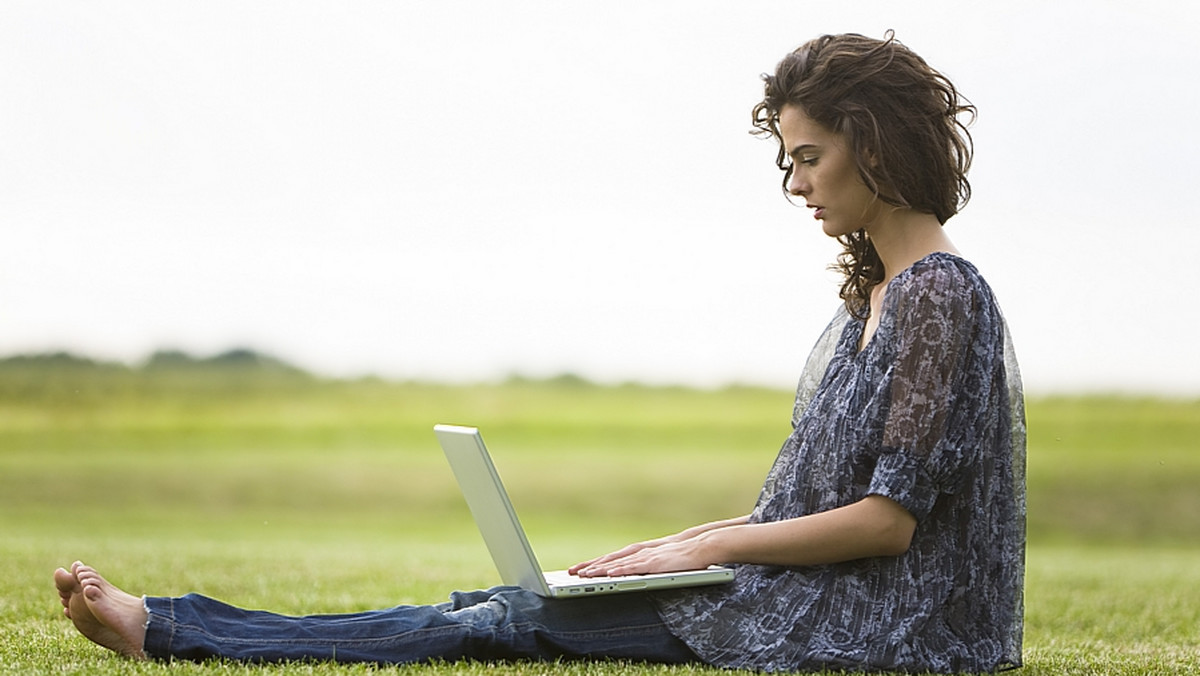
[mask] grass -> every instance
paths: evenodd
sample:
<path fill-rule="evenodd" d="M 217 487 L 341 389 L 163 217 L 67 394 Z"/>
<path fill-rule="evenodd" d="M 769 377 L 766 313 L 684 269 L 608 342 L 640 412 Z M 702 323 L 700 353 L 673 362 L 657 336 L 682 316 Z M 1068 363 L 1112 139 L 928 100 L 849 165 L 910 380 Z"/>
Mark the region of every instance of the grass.
<path fill-rule="evenodd" d="M 456 387 L 371 381 L 327 382 L 295 376 L 265 381 L 233 375 L 135 377 L 125 373 L 57 375 L 43 389 L 0 371 L 0 448 L 0 673 L 213 674 L 510 673 L 514 674 L 723 673 L 707 668 L 676 669 L 603 663 L 485 665 L 459 664 L 383 669 L 316 663 L 261 667 L 224 663 L 136 664 L 113 657 L 78 637 L 59 611 L 48 577 L 53 568 L 83 556 L 133 591 L 172 595 L 197 590 L 243 605 L 291 613 L 348 612 L 396 604 L 441 602 L 450 590 L 493 585 L 497 577 L 428 428 L 436 421 L 481 425 L 544 564 L 554 566 L 698 521 L 747 511 L 787 429 L 789 393 L 751 388 L 708 391 L 630 386 L 595 387 L 573 381 Z M 1026 598 L 1026 674 L 1129 674 L 1200 673 L 1200 516 L 1194 487 L 1200 479 L 1200 402 L 1093 397 L 1030 400 L 1030 534 Z"/>

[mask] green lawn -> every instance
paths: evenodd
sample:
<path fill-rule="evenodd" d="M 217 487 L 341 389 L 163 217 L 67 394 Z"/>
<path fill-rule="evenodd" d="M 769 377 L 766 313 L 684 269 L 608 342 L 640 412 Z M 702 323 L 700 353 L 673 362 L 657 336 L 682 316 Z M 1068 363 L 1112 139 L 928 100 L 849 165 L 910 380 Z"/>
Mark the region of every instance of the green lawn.
<path fill-rule="evenodd" d="M 788 429 L 790 393 L 750 388 L 706 392 L 673 388 L 595 387 L 573 381 L 459 387 L 204 374 L 174 377 L 63 373 L 37 380 L 0 372 L 0 603 L 0 673 L 219 673 L 356 674 L 378 669 L 317 664 L 257 667 L 228 664 L 135 664 L 111 656 L 80 638 L 61 614 L 49 577 L 55 567 L 83 557 L 130 591 L 169 595 L 198 590 L 243 605 L 296 613 L 352 611 L 410 602 L 438 602 L 451 590 L 495 584 L 496 575 L 430 431 L 433 422 L 480 424 L 544 565 L 555 566 L 699 521 L 749 511 L 763 476 Z M 1137 674 L 1200 673 L 1200 456 L 1200 402 L 1063 398 L 1030 401 L 1030 538 L 1026 598 L 1026 673 Z M 505 673 L 722 672 L 606 664 L 487 666 Z M 443 665 L 404 669 L 427 673 L 483 671 L 483 665 Z"/>

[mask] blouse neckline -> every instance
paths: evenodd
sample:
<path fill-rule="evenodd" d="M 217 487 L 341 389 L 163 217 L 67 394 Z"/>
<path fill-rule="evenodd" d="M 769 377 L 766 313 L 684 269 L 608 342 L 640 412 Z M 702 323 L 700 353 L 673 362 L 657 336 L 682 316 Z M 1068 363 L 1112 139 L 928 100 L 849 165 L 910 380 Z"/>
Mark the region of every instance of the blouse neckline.
<path fill-rule="evenodd" d="M 915 270 L 936 259 L 946 258 L 951 262 L 958 264 L 965 264 L 972 267 L 971 263 L 960 255 L 951 252 L 938 250 L 927 254 L 900 272 L 887 283 L 884 290 L 884 298 L 881 307 L 879 324 L 868 342 L 859 349 L 859 345 L 862 344 L 862 335 L 866 327 L 867 319 L 852 319 L 852 325 L 856 327 L 853 333 L 850 349 L 852 359 L 858 359 L 870 351 L 887 323 L 889 332 L 892 316 L 891 310 L 895 303 L 894 295 L 889 293 L 890 288 L 893 283 L 911 276 Z"/>

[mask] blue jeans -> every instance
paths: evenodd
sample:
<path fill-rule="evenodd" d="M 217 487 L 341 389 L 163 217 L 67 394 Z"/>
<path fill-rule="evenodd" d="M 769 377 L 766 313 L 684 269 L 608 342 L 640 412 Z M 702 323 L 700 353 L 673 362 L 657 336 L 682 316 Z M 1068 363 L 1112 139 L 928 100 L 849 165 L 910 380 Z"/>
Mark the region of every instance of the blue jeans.
<path fill-rule="evenodd" d="M 484 661 L 521 659 L 604 658 L 670 663 L 699 662 L 688 647 L 666 629 L 649 599 L 642 594 L 620 594 L 564 600 L 546 599 L 516 587 L 498 587 L 484 591 L 453 593 L 449 602 L 431 606 L 400 606 L 384 610 L 350 614 L 293 617 L 237 608 L 194 593 L 180 598 L 145 598 L 149 614 L 144 650 L 153 657 L 198 660 L 214 657 L 263 662 L 311 659 L 396 664 L 442 659 L 449 661 L 468 659 Z"/>

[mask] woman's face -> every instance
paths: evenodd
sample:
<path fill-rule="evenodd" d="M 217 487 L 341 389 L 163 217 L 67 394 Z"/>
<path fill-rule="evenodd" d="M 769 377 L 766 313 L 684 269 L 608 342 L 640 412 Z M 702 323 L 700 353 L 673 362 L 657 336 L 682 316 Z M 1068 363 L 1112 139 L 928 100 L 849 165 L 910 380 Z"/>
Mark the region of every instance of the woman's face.
<path fill-rule="evenodd" d="M 804 198 L 808 207 L 814 210 L 814 217 L 822 222 L 823 231 L 829 236 L 834 237 L 850 234 L 861 228 L 869 230 L 879 214 L 882 204 L 865 184 L 858 173 L 856 164 L 843 135 L 827 128 L 808 117 L 800 106 L 789 104 L 781 108 L 779 116 L 779 130 L 785 150 L 792 162 L 792 173 L 786 188 L 791 195 Z"/>

